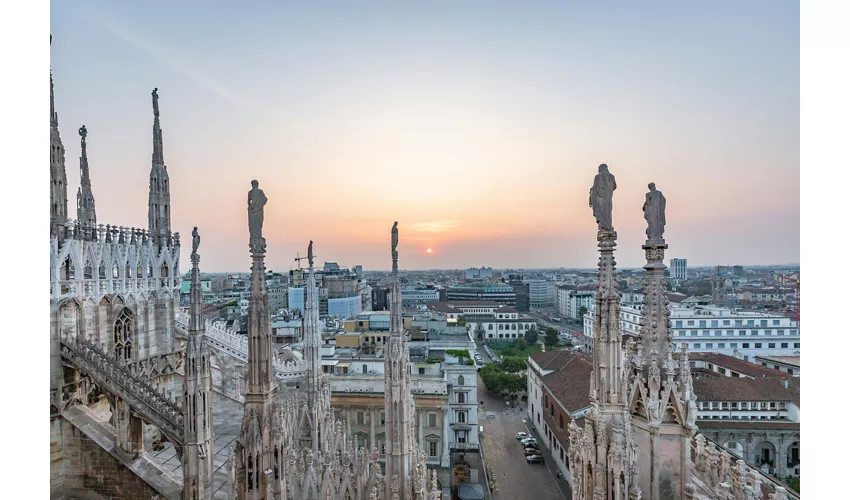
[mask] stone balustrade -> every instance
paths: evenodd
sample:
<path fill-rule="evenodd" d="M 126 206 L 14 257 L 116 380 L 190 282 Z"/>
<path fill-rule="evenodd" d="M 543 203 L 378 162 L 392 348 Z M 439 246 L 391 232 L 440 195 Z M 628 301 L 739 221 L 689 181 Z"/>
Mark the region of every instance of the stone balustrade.
<path fill-rule="evenodd" d="M 152 240 L 154 235 L 147 229 L 110 225 L 99 224 L 95 227 L 90 225 L 84 224 L 77 220 L 70 219 L 62 224 L 57 224 L 55 233 L 60 240 L 104 241 L 118 243 L 145 244 Z M 166 247 L 179 246 L 179 232 L 164 234 L 164 242 Z"/>
<path fill-rule="evenodd" d="M 98 345 L 81 338 L 65 335 L 61 340 L 61 357 L 82 373 L 88 376 L 104 390 L 125 401 L 146 421 L 156 426 L 177 446 L 183 445 L 183 408 L 167 398 L 164 393 L 155 389 L 144 380 L 135 376 L 127 369 L 100 349 Z"/>
<path fill-rule="evenodd" d="M 372 375 L 350 374 L 348 375 L 331 376 L 328 378 L 332 392 L 345 393 L 365 393 L 380 394 L 385 391 L 385 381 L 383 375 Z M 447 381 L 441 377 L 413 376 L 410 382 L 412 394 L 439 394 L 444 395 L 448 394 L 448 390 Z"/>
<path fill-rule="evenodd" d="M 708 439 L 703 434 L 698 434 L 692 441 L 693 473 L 715 497 L 733 500 L 799 500 L 799 494 L 795 492 L 773 477 L 768 475 L 753 465 L 732 455 L 728 450 Z M 695 498 L 695 491 L 692 487 L 689 498 Z"/>
<path fill-rule="evenodd" d="M 229 355 L 247 364 L 248 358 L 248 346 L 247 337 L 231 330 L 218 327 L 208 318 L 205 322 L 205 337 L 210 347 Z M 276 378 L 285 379 L 302 376 L 306 373 L 306 364 L 302 361 L 281 361 L 275 358 L 273 362 Z M 175 322 L 176 329 L 184 334 L 188 331 L 189 317 L 187 313 L 181 312 L 176 315 Z"/>

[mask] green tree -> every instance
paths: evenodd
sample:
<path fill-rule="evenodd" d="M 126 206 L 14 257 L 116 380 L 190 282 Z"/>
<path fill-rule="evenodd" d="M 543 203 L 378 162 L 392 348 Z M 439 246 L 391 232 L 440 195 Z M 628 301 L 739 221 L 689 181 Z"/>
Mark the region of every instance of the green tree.
<path fill-rule="evenodd" d="M 538 339 L 538 334 L 536 330 L 532 329 L 528 330 L 526 330 L 524 335 L 524 339 L 527 343 L 532 345 L 537 343 Z"/>
<path fill-rule="evenodd" d="M 516 341 L 516 346 L 520 351 L 525 349 L 528 345 L 526 341 L 522 338 L 521 338 Z"/>
<path fill-rule="evenodd" d="M 559 335 L 557 330 L 552 329 L 548 329 L 545 334 L 544 343 L 549 347 L 553 347 L 558 345 L 559 339 Z"/>
<path fill-rule="evenodd" d="M 525 370 L 527 366 L 525 362 L 522 358 L 516 357 L 504 357 L 501 364 L 504 371 L 513 373 Z"/>
<path fill-rule="evenodd" d="M 588 311 L 587 307 L 583 306 L 582 305 L 579 309 L 578 314 L 579 312 L 579 321 L 582 322 L 585 315 Z"/>

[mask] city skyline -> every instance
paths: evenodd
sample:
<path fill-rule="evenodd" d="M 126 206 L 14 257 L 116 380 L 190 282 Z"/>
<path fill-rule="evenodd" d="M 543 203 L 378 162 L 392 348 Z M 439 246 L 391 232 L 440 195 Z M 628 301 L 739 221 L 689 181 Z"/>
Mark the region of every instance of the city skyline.
<path fill-rule="evenodd" d="M 713 5 L 709 12 L 683 6 L 623 7 L 614 14 L 591 7 L 538 6 L 481 10 L 468 5 L 375 8 L 340 5 L 327 14 L 305 7 L 269 5 L 262 17 L 221 5 L 201 9 L 150 2 L 138 7 L 89 2 L 82 7 L 56 4 L 51 11 L 52 57 L 59 125 L 66 151 L 69 198 L 78 186 L 79 126 L 85 123 L 94 196 L 105 223 L 121 221 L 145 228 L 151 139 L 150 89 L 159 87 L 165 161 L 171 178 L 172 228 L 186 238 L 195 224 L 205 236 L 205 272 L 247 270 L 244 201 L 254 178 L 270 198 L 267 212 L 268 268 L 289 270 L 296 252 L 305 253 L 308 240 L 315 240 L 317 259 L 374 269 L 389 269 L 386 235 L 393 220 L 400 220 L 402 269 L 525 268 L 594 268 L 594 223 L 586 196 L 598 163 L 607 163 L 618 182 L 614 205 L 619 267 L 641 267 L 644 224 L 640 206 L 648 183 L 653 181 L 669 200 L 667 240 L 672 252 L 695 266 L 719 264 L 766 265 L 799 262 L 799 14 L 797 5 Z"/>

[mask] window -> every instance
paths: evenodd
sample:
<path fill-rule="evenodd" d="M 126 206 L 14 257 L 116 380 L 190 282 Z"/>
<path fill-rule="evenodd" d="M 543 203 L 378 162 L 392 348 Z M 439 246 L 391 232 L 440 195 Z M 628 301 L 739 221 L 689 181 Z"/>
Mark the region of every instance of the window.
<path fill-rule="evenodd" d="M 705 328 L 706 326 L 706 321 L 704 320 L 700 320 L 699 323 L 699 328 Z"/>
<path fill-rule="evenodd" d="M 464 384 L 464 377 L 461 375 L 459 375 L 458 378 L 458 382 L 457 382 L 459 386 L 463 386 Z"/>
<path fill-rule="evenodd" d="M 458 443 L 466 443 L 466 431 L 458 431 L 457 433 L 457 437 Z"/>
<path fill-rule="evenodd" d="M 437 427 L 437 417 L 435 413 L 429 413 L 428 416 L 428 426 L 434 428 L 432 427 Z"/>
<path fill-rule="evenodd" d="M 793 375 L 793 370 L 792 368 L 788 368 L 787 370 L 787 374 L 788 373 Z"/>
<path fill-rule="evenodd" d="M 747 320 L 747 326 L 749 327 L 753 327 L 754 325 L 754 320 Z"/>
<path fill-rule="evenodd" d="M 564 430 L 564 423 L 563 414 L 562 414 L 560 415 L 559 416 L 559 426 L 562 431 Z"/>
<path fill-rule="evenodd" d="M 794 343 L 794 348 L 800 348 L 800 343 L 798 342 L 796 343 Z"/>
<path fill-rule="evenodd" d="M 713 348 L 713 343 L 706 343 L 706 348 L 709 349 Z"/>
<path fill-rule="evenodd" d="M 772 336 L 772 330 L 765 330 L 765 335 L 768 336 Z"/>
<path fill-rule="evenodd" d="M 682 322 L 683 321 L 679 320 L 675 322 L 675 327 L 678 328 L 682 328 Z"/>
<path fill-rule="evenodd" d="M 357 425 L 364 425 L 364 412 L 357 412 L 357 416 L 356 419 Z"/>
<path fill-rule="evenodd" d="M 776 319 L 773 320 L 773 325 L 775 326 L 780 324 L 780 320 Z"/>
<path fill-rule="evenodd" d="M 434 458 L 436 458 L 438 455 L 437 449 L 438 443 L 434 441 L 431 441 L 427 444 L 429 444 L 429 457 Z"/>
<path fill-rule="evenodd" d="M 499 323 L 498 325 L 498 329 L 501 330 L 505 329 L 503 328 L 503 324 Z"/>
<path fill-rule="evenodd" d="M 721 336 L 722 332 L 718 330 L 715 330 L 714 332 L 714 336 Z"/>
<path fill-rule="evenodd" d="M 380 419 L 381 425 L 385 425 L 385 414 L 386 413 L 382 412 L 380 414 Z"/>
<path fill-rule="evenodd" d="M 726 348 L 726 344 L 724 343 L 718 343 L 718 348 L 720 349 L 724 349 Z"/>
<path fill-rule="evenodd" d="M 493 325 L 492 323 L 488 323 L 488 330 L 493 330 Z"/>
<path fill-rule="evenodd" d="M 762 348 L 762 343 L 755 343 L 754 346 L 756 348 Z"/>
<path fill-rule="evenodd" d="M 695 343 L 694 345 L 693 343 L 693 347 L 696 349 L 702 348 L 701 347 L 701 343 Z"/>
<path fill-rule="evenodd" d="M 693 320 L 689 320 L 687 323 L 687 326 L 692 326 L 694 325 L 694 321 Z"/>
<path fill-rule="evenodd" d="M 758 330 L 751 330 L 751 336 L 758 336 Z"/>
<path fill-rule="evenodd" d="M 777 335 L 780 336 L 784 336 L 785 334 L 785 333 L 784 329 L 781 329 L 777 330 Z"/>
<path fill-rule="evenodd" d="M 734 349 L 738 347 L 738 344 L 736 343 L 730 343 L 730 348 L 733 348 Z"/>
<path fill-rule="evenodd" d="M 730 324 L 730 320 L 723 320 L 723 326 L 729 326 Z"/>
<path fill-rule="evenodd" d="M 711 320 L 711 328 L 715 328 L 718 327 L 718 321 L 716 320 Z"/>
<path fill-rule="evenodd" d="M 768 343 L 768 348 L 775 348 L 776 343 Z"/>
<path fill-rule="evenodd" d="M 761 320 L 760 323 L 761 327 L 767 327 L 768 325 L 768 320 Z"/>
<path fill-rule="evenodd" d="M 743 343 L 742 346 L 742 348 L 750 348 L 750 343 Z"/>
<path fill-rule="evenodd" d="M 459 393 L 457 394 L 458 398 L 458 403 L 465 403 L 466 397 L 465 399 L 466 394 L 464 393 Z"/>
<path fill-rule="evenodd" d="M 738 328 L 742 327 L 743 325 L 742 320 L 735 320 L 735 327 Z"/>
<path fill-rule="evenodd" d="M 425 368 L 420 367 L 418 370 L 418 374 L 420 375 L 424 375 L 425 373 Z"/>
<path fill-rule="evenodd" d="M 457 413 L 457 421 L 461 423 L 465 423 L 466 421 L 466 412 L 460 411 L 458 412 Z"/>
<path fill-rule="evenodd" d="M 797 330 L 793 329 L 791 330 L 790 331 L 790 335 L 797 335 Z"/>
<path fill-rule="evenodd" d="M 726 369 L 721 367 L 718 368 L 719 372 L 720 373 L 725 375 L 726 373 Z"/>

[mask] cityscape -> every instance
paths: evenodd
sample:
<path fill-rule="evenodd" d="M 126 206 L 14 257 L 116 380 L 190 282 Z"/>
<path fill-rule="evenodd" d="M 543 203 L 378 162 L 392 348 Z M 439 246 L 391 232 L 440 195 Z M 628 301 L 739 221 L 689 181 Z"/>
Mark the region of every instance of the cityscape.
<path fill-rule="evenodd" d="M 622 152 L 569 166 L 563 206 L 568 206 L 565 236 L 551 237 L 551 200 L 539 201 L 545 209 L 520 211 L 542 199 L 546 186 L 515 206 L 509 184 L 500 194 L 457 174 L 483 208 L 478 214 L 447 186 L 445 205 L 457 202 L 456 213 L 410 208 L 428 201 L 443 204 L 439 188 L 449 175 L 405 174 L 364 184 L 251 165 L 220 170 L 180 172 L 187 153 L 177 141 L 193 118 L 177 115 L 168 86 L 150 85 L 141 96 L 116 85 L 109 95 L 84 94 L 99 121 L 124 99 L 135 103 L 120 114 L 152 128 L 143 135 L 150 165 L 131 160 L 127 180 L 144 170 L 147 206 L 120 199 L 111 188 L 117 167 L 102 162 L 101 150 L 114 150 L 114 131 L 64 121 L 63 107 L 86 110 L 69 79 L 80 79 L 52 53 L 50 75 L 50 497 L 57 499 L 387 500 L 642 499 L 786 500 L 800 498 L 801 342 L 799 235 L 777 244 L 778 227 L 799 228 L 799 200 L 782 190 L 799 188 L 799 160 L 784 160 L 768 183 L 777 195 L 775 210 L 754 214 L 742 200 L 740 221 L 728 202 L 711 204 L 712 215 L 699 216 L 701 194 L 723 184 L 700 173 L 689 183 L 661 168 L 634 168 Z M 141 50 L 142 40 L 102 12 L 96 17 L 102 28 Z M 182 74 L 227 101 L 229 92 L 190 68 Z M 513 220 L 487 234 L 484 223 L 515 210 L 527 227 Z M 765 250 L 730 235 L 759 229 Z M 386 173 L 353 167 L 345 175 L 366 178 Z M 248 128 L 237 124 L 227 139 L 237 143 Z M 710 249 L 702 232 L 722 225 Z M 225 143 L 212 139 L 207 147 L 231 154 Z M 53 31 L 51 51 L 66 43 Z M 781 103 L 799 106 L 799 94 Z M 354 205 L 348 213 L 336 196 Z M 339 230 L 343 220 L 359 227 Z"/>

